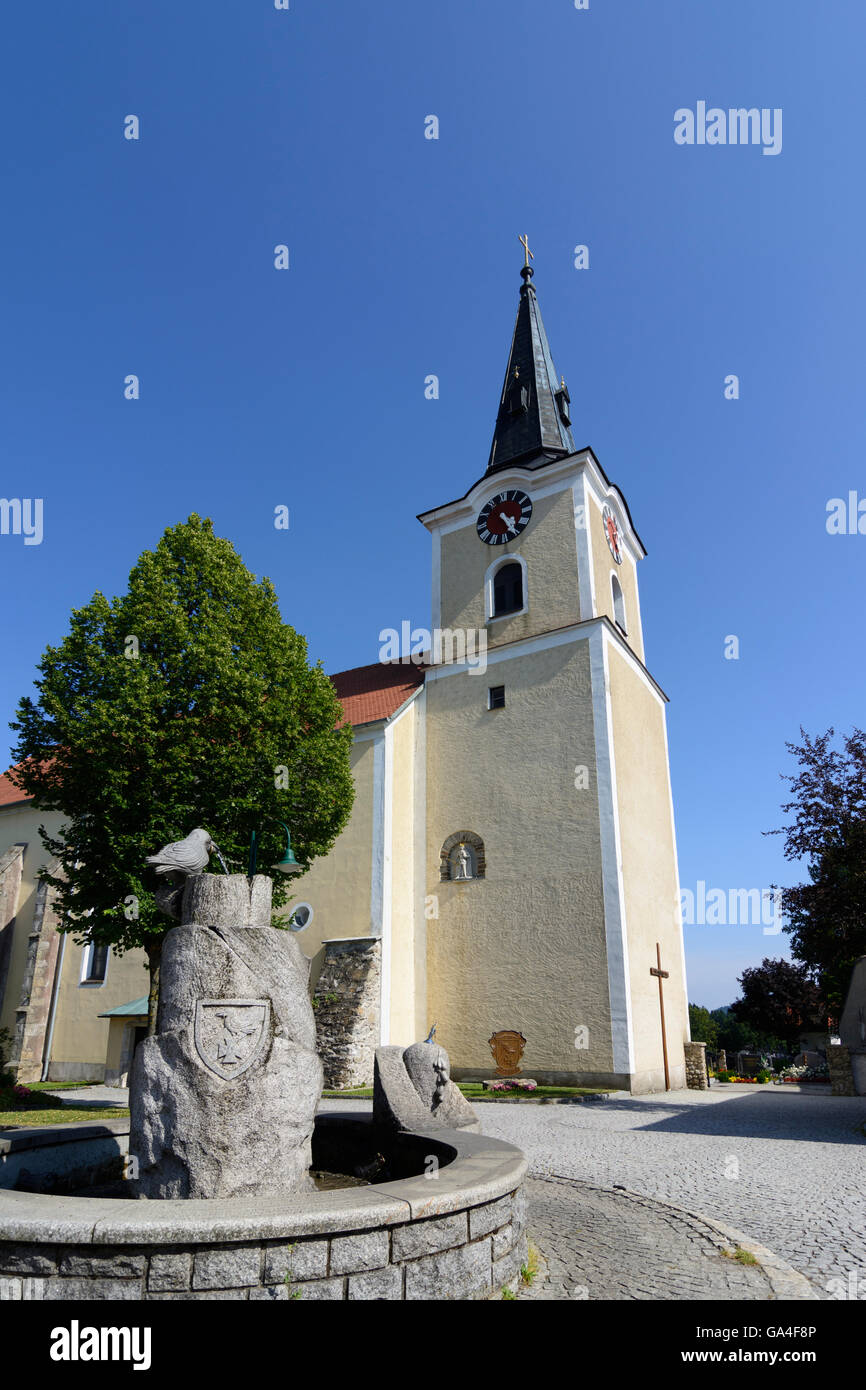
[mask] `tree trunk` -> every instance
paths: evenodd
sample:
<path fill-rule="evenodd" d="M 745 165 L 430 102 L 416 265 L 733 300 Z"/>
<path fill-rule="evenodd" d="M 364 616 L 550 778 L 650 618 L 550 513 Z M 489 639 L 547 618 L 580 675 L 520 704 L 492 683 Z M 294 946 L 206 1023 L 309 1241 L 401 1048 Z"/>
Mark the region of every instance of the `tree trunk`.
<path fill-rule="evenodd" d="M 159 981 L 163 942 L 161 937 L 146 945 L 150 975 L 150 984 L 148 1002 L 148 1036 L 155 1036 L 157 1029 L 157 1018 L 159 995 Z"/>

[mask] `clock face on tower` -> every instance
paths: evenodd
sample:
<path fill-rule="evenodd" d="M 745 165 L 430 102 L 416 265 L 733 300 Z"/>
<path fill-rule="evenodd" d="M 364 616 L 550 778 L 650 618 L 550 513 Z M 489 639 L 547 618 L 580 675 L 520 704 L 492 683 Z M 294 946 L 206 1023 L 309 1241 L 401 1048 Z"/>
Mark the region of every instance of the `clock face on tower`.
<path fill-rule="evenodd" d="M 605 506 L 603 510 L 602 519 L 608 546 L 617 564 L 622 564 L 622 556 L 620 532 L 616 518 L 609 507 Z"/>
<path fill-rule="evenodd" d="M 492 545 L 503 544 L 517 537 L 527 526 L 532 514 L 532 503 L 528 495 L 519 490 L 511 489 L 498 494 L 485 504 L 478 516 L 476 525 L 477 533 L 482 541 Z"/>

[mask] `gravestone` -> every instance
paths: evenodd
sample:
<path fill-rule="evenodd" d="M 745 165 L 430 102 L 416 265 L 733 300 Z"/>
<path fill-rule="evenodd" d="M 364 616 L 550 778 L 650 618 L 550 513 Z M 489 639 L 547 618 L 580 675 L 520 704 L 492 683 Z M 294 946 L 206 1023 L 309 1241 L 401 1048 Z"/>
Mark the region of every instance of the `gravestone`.
<path fill-rule="evenodd" d="M 322 1065 L 317 1054 L 315 1020 L 308 993 L 308 964 L 293 933 L 270 927 L 272 881 L 266 877 L 198 875 L 187 880 L 182 897 L 182 924 L 169 931 L 163 944 L 157 1033 L 138 1044 L 131 1077 L 130 1154 L 138 1161 L 138 1194 L 151 1198 L 216 1198 L 310 1190 L 311 1136 L 322 1085 Z"/>

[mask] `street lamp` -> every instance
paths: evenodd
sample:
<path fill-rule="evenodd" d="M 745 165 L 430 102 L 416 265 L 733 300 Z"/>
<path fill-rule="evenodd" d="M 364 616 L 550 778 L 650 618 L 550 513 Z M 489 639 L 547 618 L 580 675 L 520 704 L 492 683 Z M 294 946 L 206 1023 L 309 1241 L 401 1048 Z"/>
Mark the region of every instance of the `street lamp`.
<path fill-rule="evenodd" d="M 297 862 L 291 847 L 290 833 L 288 827 L 284 822 L 269 818 L 263 824 L 278 824 L 282 826 L 285 832 L 286 840 L 285 850 L 282 859 L 270 866 L 274 870 L 287 875 L 292 875 L 302 871 L 302 866 Z M 249 854 L 249 865 L 248 874 L 251 879 L 256 873 L 259 839 L 262 829 L 254 829 L 251 834 Z"/>

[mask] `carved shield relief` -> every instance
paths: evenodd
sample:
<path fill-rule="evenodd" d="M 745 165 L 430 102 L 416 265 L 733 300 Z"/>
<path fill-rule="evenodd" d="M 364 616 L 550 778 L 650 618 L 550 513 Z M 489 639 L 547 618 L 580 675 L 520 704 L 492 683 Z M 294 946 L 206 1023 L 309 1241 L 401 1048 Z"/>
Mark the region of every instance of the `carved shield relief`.
<path fill-rule="evenodd" d="M 234 1080 L 250 1068 L 260 1058 L 269 1038 L 270 1000 L 226 999 L 204 999 L 196 1002 L 194 1029 L 195 1046 L 199 1057 L 206 1067 L 225 1080 Z"/>
<path fill-rule="evenodd" d="M 515 1030 L 501 1030 L 493 1035 L 489 1040 L 489 1045 L 494 1058 L 497 1063 L 497 1076 L 511 1076 L 519 1074 L 521 1061 L 527 1038 Z"/>

